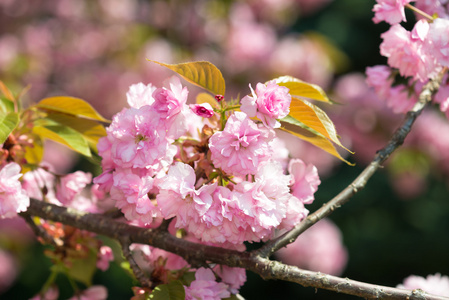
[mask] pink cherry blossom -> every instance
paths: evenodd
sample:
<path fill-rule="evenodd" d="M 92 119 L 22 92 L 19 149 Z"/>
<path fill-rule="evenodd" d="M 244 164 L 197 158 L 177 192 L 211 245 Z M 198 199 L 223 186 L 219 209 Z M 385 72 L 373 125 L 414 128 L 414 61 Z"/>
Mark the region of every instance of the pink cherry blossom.
<path fill-rule="evenodd" d="M 0 218 L 11 218 L 17 216 L 17 213 L 26 211 L 28 206 L 30 205 L 30 201 L 29 197 L 24 189 L 23 189 L 19 179 L 22 175 L 20 172 L 20 166 L 16 163 L 11 162 L 5 165 L 0 171 Z"/>
<path fill-rule="evenodd" d="M 223 265 L 218 265 L 214 268 L 214 272 L 221 278 L 222 282 L 228 285 L 229 287 L 229 291 L 233 294 L 237 294 L 241 286 L 245 283 L 247 278 L 246 275 L 246 270 L 242 268 L 233 268 Z"/>
<path fill-rule="evenodd" d="M 59 297 L 59 291 L 57 286 L 56 285 L 52 285 L 47 289 L 43 295 L 39 294 L 29 299 L 30 300 L 57 300 Z"/>
<path fill-rule="evenodd" d="M 235 112 L 228 120 L 223 131 L 216 132 L 209 140 L 209 146 L 212 156 L 212 160 L 215 167 L 220 168 L 225 172 L 235 175 L 240 175 L 255 174 L 260 163 L 269 159 L 272 153 L 272 149 L 269 143 L 274 137 L 274 132 L 270 129 L 265 128 L 258 126 L 242 112 Z"/>
<path fill-rule="evenodd" d="M 214 114 L 214 112 L 212 106 L 208 103 L 204 103 L 200 104 L 191 104 L 190 107 L 195 114 L 201 117 L 205 118 L 209 118 L 213 116 Z"/>
<path fill-rule="evenodd" d="M 107 289 L 103 286 L 98 285 L 94 285 L 83 291 L 82 292 L 81 294 L 73 296 L 73 297 L 68 300 L 106 300 L 108 296 Z"/>
<path fill-rule="evenodd" d="M 56 187 L 56 197 L 62 204 L 67 205 L 73 201 L 76 196 L 80 194 L 82 190 L 86 187 L 86 185 L 91 183 L 92 179 L 92 175 L 90 173 L 86 173 L 81 171 L 76 171 L 76 172 L 66 175 L 60 178 L 59 182 Z"/>
<path fill-rule="evenodd" d="M 164 84 L 170 88 L 165 87 L 156 89 L 153 94 L 155 101 L 152 106 L 159 115 L 162 118 L 167 129 L 167 134 L 170 138 L 177 139 L 186 132 L 186 115 L 190 108 L 186 104 L 188 93 L 187 87 L 183 88 L 179 78 L 174 76 L 167 80 Z"/>
<path fill-rule="evenodd" d="M 366 76 L 367 74 L 366 82 L 369 86 L 373 87 L 380 98 L 384 100 L 388 98 L 393 81 L 391 77 L 392 70 L 388 66 L 382 65 L 375 66 L 366 68 Z"/>
<path fill-rule="evenodd" d="M 164 218 L 168 219 L 177 216 L 176 227 L 181 228 L 187 227 L 192 222 L 198 223 L 201 216 L 212 206 L 212 194 L 216 187 L 216 183 L 209 185 L 205 185 L 197 190 L 194 187 L 196 178 L 193 168 L 186 164 L 178 162 L 169 168 L 167 176 L 161 178 L 157 181 L 157 185 L 160 190 L 157 196 L 157 202 Z"/>
<path fill-rule="evenodd" d="M 406 21 L 404 6 L 413 0 L 377 0 L 377 4 L 375 4 L 373 10 L 376 13 L 373 19 L 374 23 L 378 23 L 384 21 L 392 25 L 399 23 L 402 21 Z"/>
<path fill-rule="evenodd" d="M 289 172 L 292 176 L 292 194 L 300 200 L 305 204 L 311 204 L 314 199 L 314 193 L 318 190 L 318 186 L 321 182 L 319 178 L 317 169 L 314 165 L 310 164 L 305 164 L 302 160 L 298 159 L 292 159 L 289 164 Z"/>
<path fill-rule="evenodd" d="M 345 248 L 342 244 L 342 239 L 341 234 L 337 226 L 328 219 L 323 219 L 299 236 L 297 240 L 285 248 L 280 249 L 275 255 L 284 263 L 293 265 L 310 270 L 322 272 L 328 274 L 337 275 L 341 274 L 347 262 L 347 252 Z"/>
<path fill-rule="evenodd" d="M 440 296 L 449 297 L 449 276 L 442 276 L 439 272 L 434 275 L 429 275 L 425 278 L 419 276 L 413 275 L 410 276 L 405 279 L 404 280 L 403 284 L 398 284 L 397 288 L 407 289 L 411 290 L 420 289 L 428 293 Z"/>
<path fill-rule="evenodd" d="M 170 164 L 176 151 L 166 137 L 166 129 L 164 121 L 161 119 L 159 113 L 149 106 L 143 106 L 138 109 L 132 108 L 123 110 L 113 117 L 113 121 L 107 129 L 107 136 L 108 142 L 103 141 L 104 146 L 100 153 L 108 152 L 108 146 L 110 146 L 110 157 L 115 166 L 127 168 L 131 167 L 136 168 L 145 168 L 157 172 L 165 166 Z"/>
<path fill-rule="evenodd" d="M 4 292 L 12 285 L 15 280 L 17 275 L 18 275 L 18 267 L 15 259 L 14 256 L 7 252 L 0 249 L 0 294 Z"/>
<path fill-rule="evenodd" d="M 143 106 L 146 105 L 151 105 L 154 103 L 153 92 L 157 89 L 151 83 L 147 85 L 146 85 L 142 83 L 137 83 L 139 84 L 134 84 L 130 86 L 128 91 L 126 95 L 128 104 L 132 107 L 138 109 Z"/>
<path fill-rule="evenodd" d="M 114 260 L 114 258 L 112 250 L 109 246 L 101 246 L 98 252 L 98 257 L 96 267 L 97 265 L 97 268 L 103 271 L 106 271 L 109 267 L 109 263 Z"/>
<path fill-rule="evenodd" d="M 185 287 L 185 292 L 186 294 L 185 299 L 188 300 L 203 299 L 201 300 L 219 300 L 225 298 L 227 298 L 231 296 L 230 292 L 227 290 L 228 286 L 223 282 L 217 283 L 214 275 L 212 270 L 204 268 L 199 268 L 195 274 L 195 280 L 191 283 L 189 287 Z"/>
<path fill-rule="evenodd" d="M 392 108 L 394 113 L 405 113 L 411 109 L 412 109 L 414 105 L 417 101 L 417 96 L 413 94 L 411 96 L 406 85 L 399 85 L 391 88 L 389 96 L 386 100 L 388 107 Z"/>
<path fill-rule="evenodd" d="M 256 91 L 254 91 L 250 85 L 252 96 L 245 96 L 241 101 L 241 110 L 251 117 L 257 117 L 262 121 L 265 126 L 272 128 L 280 128 L 280 123 L 275 119 L 282 119 L 288 115 L 291 101 L 291 96 L 288 88 L 278 85 L 275 81 L 271 81 L 266 84 L 260 83 L 256 84 Z"/>
<path fill-rule="evenodd" d="M 423 82 L 435 75 L 438 70 L 434 57 L 426 52 L 424 48 L 424 43 L 426 36 L 427 23 L 423 20 L 416 22 L 413 34 L 403 28 L 401 25 L 397 24 L 393 25 L 389 30 L 381 35 L 383 41 L 380 47 L 380 53 L 384 56 L 388 57 L 388 63 L 391 67 L 398 68 L 401 75 L 404 76 L 412 76 L 415 80 L 419 80 Z"/>
<path fill-rule="evenodd" d="M 428 36 L 428 40 L 427 49 L 430 55 L 435 56 L 439 64 L 449 68 L 449 19 L 436 18 L 430 25 Z"/>
<path fill-rule="evenodd" d="M 256 173 L 254 182 L 243 181 L 234 187 L 234 191 L 239 193 L 239 206 L 242 212 L 241 215 L 242 220 L 248 224 L 246 239 L 255 241 L 268 238 L 272 235 L 274 228 L 280 225 L 283 219 L 286 217 L 287 205 L 291 195 L 289 192 L 289 186 L 292 176 L 284 175 L 282 167 L 278 162 L 269 161 L 261 165 Z"/>
<path fill-rule="evenodd" d="M 139 220 L 146 224 L 151 223 L 154 218 L 159 216 L 159 210 L 148 196 L 149 193 L 153 188 L 154 179 L 143 169 L 117 169 L 113 175 L 113 185 L 110 192 L 112 199 L 116 201 L 116 206 L 121 209 L 125 216 L 129 220 Z"/>

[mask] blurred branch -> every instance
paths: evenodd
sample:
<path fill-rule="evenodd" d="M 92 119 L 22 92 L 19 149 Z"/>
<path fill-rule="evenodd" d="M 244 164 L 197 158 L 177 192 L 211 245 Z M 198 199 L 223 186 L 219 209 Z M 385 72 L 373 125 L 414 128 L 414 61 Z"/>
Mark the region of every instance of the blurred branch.
<path fill-rule="evenodd" d="M 385 298 L 391 299 L 430 300 L 441 300 L 449 298 L 430 295 L 420 290 L 411 291 L 375 285 L 337 277 L 321 273 L 304 270 L 265 258 L 256 252 L 242 252 L 194 243 L 178 238 L 163 230 L 138 227 L 117 221 L 98 214 L 83 213 L 73 209 L 58 206 L 31 199 L 29 208 L 25 214 L 36 216 L 53 221 L 76 227 L 82 230 L 86 230 L 113 238 L 126 244 L 125 248 L 132 243 L 147 244 L 179 255 L 193 265 L 203 265 L 211 262 L 236 267 L 244 268 L 254 272 L 266 280 L 273 279 L 294 282 L 307 287 L 320 288 L 342 293 L 363 297 L 368 299 Z"/>
<path fill-rule="evenodd" d="M 349 201 L 352 196 L 353 196 L 365 187 L 368 181 L 372 176 L 376 172 L 395 150 L 401 146 L 409 133 L 415 120 L 421 113 L 427 104 L 431 102 L 433 95 L 437 92 L 447 69 L 443 69 L 435 79 L 429 81 L 423 88 L 419 96 L 418 102 L 414 106 L 406 115 L 401 125 L 393 134 L 387 145 L 382 149 L 378 151 L 372 161 L 359 175 L 354 181 L 331 200 L 325 204 L 318 210 L 311 214 L 290 231 L 277 238 L 267 242 L 264 246 L 256 251 L 263 257 L 268 257 L 275 252 L 280 249 L 295 241 L 298 236 L 320 220 L 328 216 L 335 210 Z"/>

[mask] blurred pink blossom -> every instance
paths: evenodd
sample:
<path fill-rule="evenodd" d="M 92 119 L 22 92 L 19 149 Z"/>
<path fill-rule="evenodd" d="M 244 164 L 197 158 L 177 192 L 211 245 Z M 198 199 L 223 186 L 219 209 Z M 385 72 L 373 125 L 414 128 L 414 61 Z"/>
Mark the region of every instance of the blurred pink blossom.
<path fill-rule="evenodd" d="M 16 263 L 15 259 L 12 255 L 5 251 L 3 251 L 0 247 L 0 294 L 6 291 L 12 284 L 15 280 L 17 275 L 18 275 L 18 267 Z"/>
<path fill-rule="evenodd" d="M 434 275 L 429 275 L 425 278 L 419 276 L 413 275 L 406 278 L 402 284 L 397 285 L 397 288 L 407 289 L 411 290 L 420 289 L 428 293 L 440 296 L 449 297 L 449 277 L 440 274 L 439 272 Z"/>
<path fill-rule="evenodd" d="M 204 268 L 199 268 L 195 274 L 195 280 L 187 287 L 185 287 L 186 296 L 185 299 L 188 300 L 200 299 L 207 300 L 216 300 L 230 297 L 231 295 L 227 289 L 227 285 L 221 281 L 220 283 L 216 282 L 216 279 L 212 270 Z"/>
<path fill-rule="evenodd" d="M 106 300 L 108 296 L 107 289 L 103 286 L 98 285 L 94 285 L 83 291 L 80 294 L 76 295 L 69 299 L 70 300 Z"/>
<path fill-rule="evenodd" d="M 69 205 L 73 201 L 76 196 L 80 194 L 82 190 L 86 187 L 86 185 L 91 183 L 92 179 L 92 175 L 90 173 L 86 173 L 81 171 L 77 171 L 61 177 L 56 187 L 56 197 L 61 203 L 65 205 Z"/>
<path fill-rule="evenodd" d="M 4 165 L 0 171 L 0 218 L 11 218 L 17 216 L 17 213 L 25 211 L 30 204 L 30 200 L 25 190 L 23 189 L 19 179 L 23 175 L 20 173 L 21 167 L 16 163 L 9 163 Z"/>
<path fill-rule="evenodd" d="M 302 160 L 298 159 L 292 159 L 290 162 L 288 167 L 290 175 L 292 175 L 292 185 L 291 189 L 293 195 L 299 199 L 305 204 L 311 204 L 314 199 L 314 193 L 318 190 L 318 186 L 321 182 L 319 178 L 317 169 L 314 165 L 310 164 L 305 164 Z"/>
<path fill-rule="evenodd" d="M 114 258 L 112 250 L 109 246 L 101 246 L 98 252 L 97 267 L 99 269 L 103 271 L 106 271 L 109 267 L 109 263 L 114 260 Z"/>
<path fill-rule="evenodd" d="M 341 275 L 347 263 L 347 252 L 345 248 L 342 244 L 342 239 L 341 234 L 337 226 L 328 219 L 321 220 L 299 236 L 297 240 L 285 248 L 281 249 L 274 255 L 284 263 L 313 271 L 317 271 L 333 275 Z"/>

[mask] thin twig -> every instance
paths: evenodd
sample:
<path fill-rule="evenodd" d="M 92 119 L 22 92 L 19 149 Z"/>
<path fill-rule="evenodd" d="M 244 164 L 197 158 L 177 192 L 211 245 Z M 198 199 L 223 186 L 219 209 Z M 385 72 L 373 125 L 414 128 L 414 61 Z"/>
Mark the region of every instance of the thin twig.
<path fill-rule="evenodd" d="M 388 158 L 394 151 L 402 145 L 412 126 L 416 119 L 421 113 L 427 104 L 431 102 L 432 95 L 437 92 L 442 80 L 444 74 L 446 70 L 444 70 L 434 79 L 429 81 L 423 88 L 422 92 L 420 93 L 418 101 L 410 111 L 406 114 L 405 118 L 399 128 L 393 133 L 392 137 L 386 146 L 377 152 L 373 160 L 361 173 L 354 181 L 331 200 L 306 218 L 290 231 L 277 238 L 267 242 L 267 243 L 255 252 L 264 257 L 268 257 L 275 252 L 280 249 L 295 241 L 298 236 L 320 220 L 326 217 L 347 202 L 353 196 L 365 187 L 368 181 L 377 170 Z"/>
<path fill-rule="evenodd" d="M 131 243 L 130 242 L 128 237 L 123 237 L 120 239 L 120 243 L 122 247 L 122 251 L 124 256 L 129 263 L 135 277 L 138 280 L 142 287 L 147 288 L 151 288 L 152 284 L 150 280 L 144 273 L 140 267 L 138 265 L 134 259 L 134 258 L 129 248 Z"/>

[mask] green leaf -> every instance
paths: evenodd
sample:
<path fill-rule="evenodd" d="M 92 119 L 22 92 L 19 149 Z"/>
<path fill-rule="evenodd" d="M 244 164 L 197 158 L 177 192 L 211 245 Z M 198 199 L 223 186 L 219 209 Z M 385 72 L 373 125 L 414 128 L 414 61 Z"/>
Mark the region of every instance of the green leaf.
<path fill-rule="evenodd" d="M 59 124 L 69 127 L 73 129 L 82 134 L 84 138 L 89 144 L 91 148 L 97 152 L 96 146 L 100 138 L 106 136 L 106 131 L 103 125 L 94 120 L 82 119 L 72 116 L 59 113 L 48 113 L 47 118 L 52 120 Z"/>
<path fill-rule="evenodd" d="M 182 76 L 185 79 L 191 83 L 201 87 L 209 91 L 215 95 L 225 95 L 225 82 L 221 72 L 216 66 L 209 62 L 205 61 L 190 62 L 186 63 L 174 64 L 167 64 L 159 62 L 152 60 L 148 60 L 160 65 L 168 68 Z"/>
<path fill-rule="evenodd" d="M 71 266 L 67 270 L 67 275 L 77 281 L 81 282 L 89 287 L 92 283 L 92 279 L 94 274 L 96 270 L 97 254 L 92 250 L 90 250 L 87 257 L 79 258 L 75 259 L 71 259 Z"/>
<path fill-rule="evenodd" d="M 311 130 L 303 128 L 298 124 L 292 124 L 281 120 L 281 130 L 285 131 L 297 137 L 310 143 L 332 155 L 336 157 L 349 165 L 354 165 L 343 158 L 337 151 L 334 146 L 329 140 L 318 133 L 314 133 L 313 129 Z"/>
<path fill-rule="evenodd" d="M 46 98 L 42 100 L 34 106 L 39 109 L 58 112 L 67 114 L 81 118 L 90 119 L 99 121 L 104 122 L 110 122 L 101 116 L 90 104 L 83 100 L 78 98 L 63 96 L 54 97 Z"/>
<path fill-rule="evenodd" d="M 170 284 L 165 284 L 159 285 L 154 289 L 149 298 L 153 300 L 184 300 L 185 298 L 185 292 L 184 287 L 180 281 L 176 280 L 169 283 Z"/>
<path fill-rule="evenodd" d="M 334 143 L 341 147 L 350 152 L 350 151 L 341 144 L 338 138 L 335 127 L 333 123 L 324 111 L 323 111 L 318 107 L 307 101 L 293 97 L 291 103 L 289 116 L 299 121 L 322 135 Z"/>
<path fill-rule="evenodd" d="M 13 102 L 15 101 L 15 98 L 13 94 L 5 84 L 1 81 L 0 82 L 0 92 L 2 92 L 6 98 L 7 99 Z"/>
<path fill-rule="evenodd" d="M 33 127 L 33 133 L 37 134 L 42 138 L 47 138 L 67 146 L 73 150 L 83 155 L 90 157 L 91 155 L 90 149 L 88 144 L 82 134 L 75 130 L 71 128 L 64 125 L 59 124 L 55 122 L 49 122 L 45 125 L 37 125 Z M 49 121 L 48 119 L 41 121 Z"/>
<path fill-rule="evenodd" d="M 11 112 L 6 114 L 0 113 L 0 144 L 4 143 L 8 137 L 11 132 L 15 129 L 19 122 L 19 118 L 18 114 Z"/>
<path fill-rule="evenodd" d="M 329 99 L 323 89 L 317 85 L 305 82 L 299 79 L 289 76 L 282 76 L 274 79 L 279 86 L 284 86 L 289 88 L 289 92 L 292 96 L 296 96 L 320 101 L 330 103 L 335 103 Z"/>
<path fill-rule="evenodd" d="M 14 102 L 5 98 L 0 98 L 0 111 L 1 111 L 5 113 L 12 112 L 14 112 Z"/>

